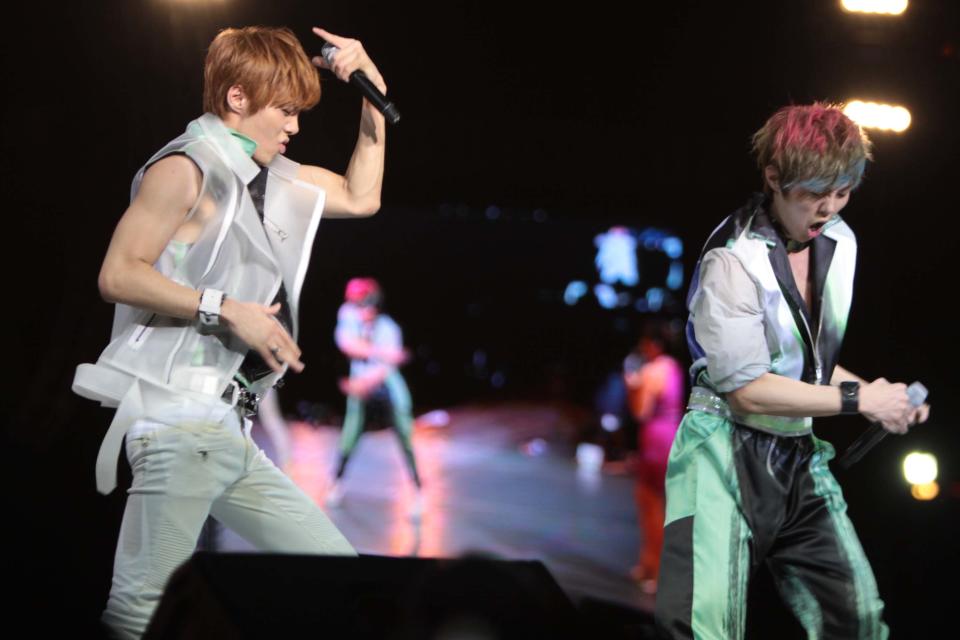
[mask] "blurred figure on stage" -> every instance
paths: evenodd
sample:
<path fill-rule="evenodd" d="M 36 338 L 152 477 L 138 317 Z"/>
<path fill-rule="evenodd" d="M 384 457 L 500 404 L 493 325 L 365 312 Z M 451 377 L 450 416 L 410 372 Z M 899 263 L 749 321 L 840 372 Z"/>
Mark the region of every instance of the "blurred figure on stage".
<path fill-rule="evenodd" d="M 290 160 L 284 154 L 300 126 L 300 115 L 320 101 L 319 67 L 331 69 L 342 82 L 360 69 L 383 92 L 387 86 L 360 43 L 314 28 L 312 33 L 340 49 L 332 63 L 309 58 L 294 33 L 287 28 L 247 27 L 221 30 L 209 46 L 204 67 L 203 114 L 152 157 L 134 177 L 131 202 L 117 224 L 101 268 L 99 286 L 103 299 L 117 304 L 111 341 L 95 363 L 78 366 L 73 391 L 117 409 L 96 461 L 97 488 L 105 494 L 115 488 L 117 460 L 124 445 L 133 475 L 117 544 L 111 590 L 102 620 L 115 637 L 142 637 L 171 574 L 191 556 L 209 514 L 263 552 L 356 556 L 355 550 L 316 503 L 266 458 L 249 434 L 259 401 L 285 373 L 304 370 L 297 338 L 299 297 L 320 217 L 370 216 L 379 209 L 385 157 L 385 119 L 375 106 L 364 99 L 356 144 L 345 175 Z M 162 89 L 136 99 L 164 100 Z M 136 100 L 119 110 L 136 114 Z M 110 164 L 124 155 L 119 143 Z"/>
<path fill-rule="evenodd" d="M 327 505 L 337 507 L 344 497 L 343 479 L 346 467 L 364 429 L 367 409 L 375 402 L 387 402 L 392 412 L 394 429 L 400 443 L 413 481 L 416 487 L 416 496 L 410 507 L 410 518 L 418 518 L 422 513 L 421 482 L 417 468 L 412 442 L 413 428 L 412 402 L 409 390 L 399 368 L 410 356 L 403 346 L 401 329 L 391 317 L 381 312 L 382 290 L 374 278 L 354 278 L 348 282 L 345 292 L 345 301 L 339 310 L 335 338 L 337 346 L 350 360 L 349 377 L 341 381 L 341 389 L 348 397 L 339 448 L 340 458 L 334 483 L 327 497 Z"/>
<path fill-rule="evenodd" d="M 813 434 L 814 417 L 858 413 L 894 433 L 905 433 L 911 425 L 926 420 L 929 407 L 912 408 L 905 385 L 881 379 L 868 382 L 837 364 L 852 300 L 857 251 L 855 234 L 840 215 L 863 178 L 871 146 L 866 134 L 836 104 L 789 105 L 775 112 L 753 136 L 753 147 L 763 188 L 717 226 L 705 244 L 691 281 L 687 338 L 693 362 L 691 376 L 694 387 L 670 454 L 666 482 L 667 504 L 656 608 L 657 625 L 671 638 L 743 638 L 749 581 L 759 566 L 766 563 L 783 598 L 810 638 L 886 639 L 888 633 L 875 578 L 849 518 L 843 494 L 827 463 L 835 456 L 833 446 Z"/>
<path fill-rule="evenodd" d="M 638 563 L 630 572 L 645 593 L 655 593 L 657 583 L 661 552 L 665 502 L 664 484 L 669 453 L 684 410 L 684 371 L 679 362 L 671 355 L 675 334 L 670 321 L 655 318 L 645 325 L 636 350 L 626 359 L 624 377 L 627 388 L 629 408 L 638 425 L 635 496 L 640 527 L 643 533 Z"/>
<path fill-rule="evenodd" d="M 258 422 L 272 445 L 273 453 L 272 459 L 281 470 L 285 470 L 290 461 L 291 452 L 290 435 L 279 402 L 277 388 L 272 388 L 262 396 L 258 411 Z"/>

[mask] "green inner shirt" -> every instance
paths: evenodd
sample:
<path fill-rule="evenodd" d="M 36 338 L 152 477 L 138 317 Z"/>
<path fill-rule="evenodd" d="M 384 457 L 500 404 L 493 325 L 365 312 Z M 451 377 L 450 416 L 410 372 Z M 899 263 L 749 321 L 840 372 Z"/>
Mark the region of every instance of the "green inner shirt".
<path fill-rule="evenodd" d="M 249 156 L 252 157 L 258 144 L 254 140 L 232 128 L 227 127 L 228 130 L 240 144 L 245 153 Z"/>

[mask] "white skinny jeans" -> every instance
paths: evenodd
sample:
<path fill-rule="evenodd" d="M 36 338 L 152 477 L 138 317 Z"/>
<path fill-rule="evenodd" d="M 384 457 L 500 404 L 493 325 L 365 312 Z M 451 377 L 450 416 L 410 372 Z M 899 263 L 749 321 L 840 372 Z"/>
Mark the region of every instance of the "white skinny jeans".
<path fill-rule="evenodd" d="M 111 592 L 101 620 L 120 638 L 138 638 L 144 633 L 172 572 L 191 556 L 208 514 L 263 551 L 301 554 L 356 555 L 356 551 L 316 504 L 267 458 L 250 437 L 250 424 L 224 403 L 203 404 L 186 399 L 164 409 L 161 415 L 137 421 L 127 434 L 126 451 L 133 474 L 116 552 Z"/>

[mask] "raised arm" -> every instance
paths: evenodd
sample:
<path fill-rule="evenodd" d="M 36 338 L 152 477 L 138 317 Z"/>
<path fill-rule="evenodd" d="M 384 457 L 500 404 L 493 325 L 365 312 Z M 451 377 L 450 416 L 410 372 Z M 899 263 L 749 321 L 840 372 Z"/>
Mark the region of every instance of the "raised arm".
<path fill-rule="evenodd" d="M 379 210 L 384 169 L 386 124 L 383 116 L 368 100 L 363 99 L 358 139 L 344 176 L 317 166 L 302 165 L 299 172 L 299 178 L 323 188 L 326 192 L 325 216 L 335 218 L 373 215 Z M 338 36 L 319 28 L 313 28 L 314 32 L 339 49 L 331 67 L 321 56 L 313 58 L 314 65 L 331 70 L 338 78 L 346 82 L 354 71 L 361 70 L 385 95 L 387 87 L 379 71 L 367 54 L 359 41 Z"/>

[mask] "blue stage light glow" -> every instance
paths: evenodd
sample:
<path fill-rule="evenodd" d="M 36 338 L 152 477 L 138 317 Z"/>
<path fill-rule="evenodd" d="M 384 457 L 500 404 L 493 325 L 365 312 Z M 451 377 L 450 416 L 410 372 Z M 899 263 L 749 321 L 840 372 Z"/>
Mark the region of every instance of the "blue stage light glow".
<path fill-rule="evenodd" d="M 664 299 L 664 290 L 660 288 L 654 287 L 647 290 L 645 296 L 648 308 L 651 312 L 656 312 L 661 309 Z"/>
<path fill-rule="evenodd" d="M 679 290 L 683 284 L 683 266 L 682 262 L 676 260 L 671 263 L 666 281 L 667 288 L 674 290 Z"/>
<path fill-rule="evenodd" d="M 576 304 L 580 298 L 584 296 L 588 291 L 588 287 L 586 283 L 582 281 L 572 281 L 567 286 L 564 293 L 564 301 L 567 305 L 572 306 Z"/>
<path fill-rule="evenodd" d="M 631 232 L 624 227 L 613 227 L 606 233 L 597 235 L 594 242 L 598 249 L 595 260 L 595 264 L 599 272 L 601 281 L 609 285 L 620 283 L 626 286 L 635 286 L 639 281 L 639 275 L 637 257 L 637 240 Z"/>
<path fill-rule="evenodd" d="M 599 284 L 594 287 L 594 293 L 600 305 L 605 308 L 612 309 L 617 307 L 618 297 L 617 292 L 610 285 L 604 284 Z"/>
<path fill-rule="evenodd" d="M 683 245 L 682 240 L 674 236 L 670 236 L 663 239 L 660 249 L 669 257 L 673 259 L 677 259 L 681 257 L 683 253 Z"/>

